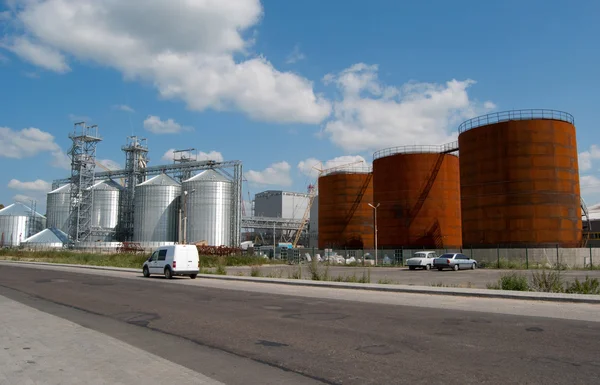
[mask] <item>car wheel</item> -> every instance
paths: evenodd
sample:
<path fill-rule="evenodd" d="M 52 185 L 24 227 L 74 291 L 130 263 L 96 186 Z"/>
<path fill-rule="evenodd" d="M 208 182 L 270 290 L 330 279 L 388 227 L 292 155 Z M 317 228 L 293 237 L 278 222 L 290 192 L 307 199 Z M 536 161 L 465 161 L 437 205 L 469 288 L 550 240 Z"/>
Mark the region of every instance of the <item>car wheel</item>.
<path fill-rule="evenodd" d="M 166 269 L 165 267 L 164 274 L 166 279 L 172 279 L 173 277 L 173 275 L 171 270 L 168 266 Z"/>
<path fill-rule="evenodd" d="M 415 270 L 415 266 L 409 266 L 409 270 Z"/>
<path fill-rule="evenodd" d="M 150 276 L 150 275 L 148 267 L 144 267 L 143 270 L 143 276 L 147 278 Z"/>
<path fill-rule="evenodd" d="M 430 270 L 431 269 L 431 265 L 427 264 L 424 268 L 426 270 Z"/>
<path fill-rule="evenodd" d="M 190 277 L 192 279 L 196 279 L 197 275 L 198 274 L 191 274 Z"/>
<path fill-rule="evenodd" d="M 442 271 L 444 269 L 442 267 L 438 267 L 438 271 Z"/>
<path fill-rule="evenodd" d="M 475 263 L 473 263 L 471 267 L 472 270 L 475 270 L 477 268 L 477 264 Z"/>
<path fill-rule="evenodd" d="M 453 266 L 453 270 L 456 271 L 460 270 L 459 269 L 459 265 L 457 264 L 456 264 Z"/>

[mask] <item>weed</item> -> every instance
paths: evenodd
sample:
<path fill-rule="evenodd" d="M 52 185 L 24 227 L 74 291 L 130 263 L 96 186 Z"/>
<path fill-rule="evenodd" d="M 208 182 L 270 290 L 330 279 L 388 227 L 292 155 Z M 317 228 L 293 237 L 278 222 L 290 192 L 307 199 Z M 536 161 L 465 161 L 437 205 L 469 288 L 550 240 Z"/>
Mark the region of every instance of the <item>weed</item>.
<path fill-rule="evenodd" d="M 329 265 L 324 265 L 326 266 L 319 265 L 317 261 L 314 258 L 308 265 L 309 272 L 312 280 L 321 281 L 326 281 L 330 280 L 329 273 Z"/>
<path fill-rule="evenodd" d="M 564 292 L 564 285 L 563 278 L 559 270 L 555 270 L 547 272 L 545 269 L 540 272 L 532 272 L 532 290 L 540 292 L 547 292 L 560 293 Z"/>
<path fill-rule="evenodd" d="M 330 279 L 333 281 L 337 282 L 358 283 L 370 283 L 370 272 L 370 270 L 363 271 L 362 276 L 357 276 L 355 272 L 353 275 L 338 275 L 337 277 Z"/>
<path fill-rule="evenodd" d="M 487 283 L 486 286 L 487 289 L 494 290 L 499 290 L 501 289 L 499 284 L 497 283 Z"/>
<path fill-rule="evenodd" d="M 528 280 L 526 276 L 522 274 L 518 273 L 510 273 L 508 274 L 503 274 L 500 278 L 498 282 L 501 290 L 530 291 Z"/>
<path fill-rule="evenodd" d="M 227 271 L 224 265 L 218 265 L 216 269 L 215 274 L 220 275 L 227 275 Z"/>
<path fill-rule="evenodd" d="M 298 267 L 292 270 L 293 271 L 288 271 L 288 279 L 302 279 L 302 268 L 303 267 L 299 266 Z"/>
<path fill-rule="evenodd" d="M 262 275 L 262 274 L 261 270 L 259 266 L 252 266 L 251 269 L 250 273 L 251 277 L 261 277 Z"/>
<path fill-rule="evenodd" d="M 595 294 L 600 295 L 600 281 L 596 278 L 589 278 L 587 275 L 585 281 L 580 281 L 576 277 L 575 282 L 568 284 L 565 291 L 566 293 L 581 294 Z"/>
<path fill-rule="evenodd" d="M 393 280 L 389 279 L 386 277 L 382 278 L 384 279 L 379 279 L 378 282 L 378 284 L 397 284 L 397 282 Z"/>
<path fill-rule="evenodd" d="M 242 277 L 240 276 L 244 276 L 246 275 L 242 272 L 240 271 L 238 272 L 234 275 L 239 276 Z"/>
<path fill-rule="evenodd" d="M 271 271 L 265 276 L 268 278 L 282 278 L 283 274 L 283 271 L 280 269 L 276 269 Z"/>

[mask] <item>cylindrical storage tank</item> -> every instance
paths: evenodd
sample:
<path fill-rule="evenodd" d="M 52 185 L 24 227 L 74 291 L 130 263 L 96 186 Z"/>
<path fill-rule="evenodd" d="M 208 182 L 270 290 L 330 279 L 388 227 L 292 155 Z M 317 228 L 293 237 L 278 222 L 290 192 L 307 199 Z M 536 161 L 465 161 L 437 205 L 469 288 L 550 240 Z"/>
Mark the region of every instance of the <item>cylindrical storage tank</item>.
<path fill-rule="evenodd" d="M 459 137 L 463 232 L 464 246 L 475 247 L 556 247 L 578 247 L 582 242 L 582 229 L 578 158 L 574 120 L 570 114 L 551 110 L 521 110 L 496 113 L 465 121 L 459 128 Z"/>
<path fill-rule="evenodd" d="M 373 202 L 373 179 L 370 170 L 361 172 L 349 171 L 337 171 L 321 176 L 318 181 L 319 190 L 318 213 L 318 242 L 319 248 L 334 248 L 369 249 L 374 247 L 373 210 L 368 204 Z"/>
<path fill-rule="evenodd" d="M 233 213 L 234 190 L 232 181 L 214 170 L 210 169 L 203 171 L 182 183 L 182 192 L 181 203 L 187 213 L 187 224 L 186 241 L 190 243 L 205 241 L 211 246 L 231 246 L 231 224 Z"/>
<path fill-rule="evenodd" d="M 118 224 L 122 186 L 112 180 L 106 180 L 97 183 L 91 187 L 93 194 L 93 201 L 91 213 L 91 226 L 93 231 L 102 233 L 105 235 L 96 235 L 92 237 L 92 241 L 96 241 L 109 242 L 114 240 L 115 231 Z"/>
<path fill-rule="evenodd" d="M 21 203 L 14 203 L 0 210 L 0 247 L 15 247 L 20 245 L 22 241 L 35 234 L 43 230 L 46 226 L 46 218 L 39 213 L 35 212 L 29 207 Z"/>
<path fill-rule="evenodd" d="M 406 146 L 380 150 L 374 154 L 373 172 L 374 176 L 374 201 L 377 206 L 378 246 L 382 248 L 398 249 L 403 248 L 462 248 L 461 212 L 460 205 L 460 182 L 459 161 L 458 156 L 444 153 L 445 148 L 438 146 Z"/>
<path fill-rule="evenodd" d="M 166 174 L 160 174 L 136 186 L 134 202 L 134 225 L 133 240 L 137 242 L 173 242 L 177 241 L 178 216 L 178 208 L 179 198 L 181 194 L 181 185 Z"/>
<path fill-rule="evenodd" d="M 69 229 L 69 220 L 70 202 L 71 184 L 66 184 L 52 191 L 47 194 L 47 209 L 46 214 L 47 220 L 46 224 L 48 228 L 55 228 L 60 230 L 63 232 L 68 233 Z"/>

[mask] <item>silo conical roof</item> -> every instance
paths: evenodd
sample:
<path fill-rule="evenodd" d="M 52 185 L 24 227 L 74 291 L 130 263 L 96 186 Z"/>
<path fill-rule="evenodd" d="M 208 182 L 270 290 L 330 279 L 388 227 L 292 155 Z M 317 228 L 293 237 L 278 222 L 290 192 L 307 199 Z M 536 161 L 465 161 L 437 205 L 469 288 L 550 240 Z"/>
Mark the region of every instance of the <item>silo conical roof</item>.
<path fill-rule="evenodd" d="M 93 190 L 105 190 L 112 191 L 121 190 L 125 189 L 121 185 L 114 181 L 110 179 L 108 180 L 99 181 L 90 188 Z"/>
<path fill-rule="evenodd" d="M 56 194 L 69 193 L 72 186 L 72 184 L 70 183 L 68 183 L 53 190 L 48 193 L 49 194 Z"/>
<path fill-rule="evenodd" d="M 6 207 L 0 211 L 0 216 L 31 216 L 32 209 L 24 204 L 19 202 L 16 202 Z M 44 218 L 44 216 L 37 212 L 34 213 L 36 217 Z"/>
<path fill-rule="evenodd" d="M 183 182 L 209 181 L 226 182 L 231 182 L 231 180 L 230 180 L 221 174 L 214 170 L 210 169 L 209 170 L 205 170 L 194 176 L 190 178 Z"/>
<path fill-rule="evenodd" d="M 153 185 L 166 186 L 170 186 L 179 187 L 180 185 L 178 182 L 169 176 L 165 174 L 160 174 L 148 180 L 137 185 L 138 187 L 141 186 L 149 186 Z"/>

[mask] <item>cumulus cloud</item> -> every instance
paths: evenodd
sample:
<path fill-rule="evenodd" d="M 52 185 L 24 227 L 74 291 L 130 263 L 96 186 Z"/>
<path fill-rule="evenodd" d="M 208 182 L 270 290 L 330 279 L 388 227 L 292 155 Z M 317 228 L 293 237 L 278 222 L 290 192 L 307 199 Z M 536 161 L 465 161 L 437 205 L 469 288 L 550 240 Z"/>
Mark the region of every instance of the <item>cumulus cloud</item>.
<path fill-rule="evenodd" d="M 593 165 L 593 161 L 600 158 L 600 148 L 596 145 L 591 145 L 589 150 L 584 151 L 579 154 L 579 171 L 587 171 L 591 169 Z"/>
<path fill-rule="evenodd" d="M 34 180 L 36 181 L 24 182 L 16 179 L 12 179 L 8 184 L 9 188 L 18 190 L 27 191 L 43 192 L 47 192 L 51 191 L 51 187 L 52 187 L 51 183 L 45 181 L 40 179 Z"/>
<path fill-rule="evenodd" d="M 462 121 L 495 108 L 493 102 L 478 103 L 469 99 L 467 89 L 476 82 L 472 80 L 451 80 L 443 84 L 409 82 L 399 87 L 384 85 L 378 79 L 378 66 L 358 63 L 336 74 L 328 74 L 323 79 L 325 84 L 335 85 L 339 93 L 339 98 L 334 102 L 332 119 L 325 124 L 324 133 L 330 137 L 333 143 L 347 151 L 375 150 L 392 146 L 416 144 L 431 144 L 435 145 L 456 140 L 456 126 Z"/>
<path fill-rule="evenodd" d="M 323 162 L 315 158 L 309 158 L 298 163 L 297 167 L 299 171 L 305 175 L 315 178 L 319 176 L 319 170 L 324 170 L 336 167 L 344 168 L 344 166 L 354 162 L 354 164 L 347 166 L 353 168 L 362 168 L 367 169 L 370 165 L 362 156 L 357 155 L 353 156 L 340 156 Z M 356 162 L 362 162 L 360 163 L 355 163 Z"/>
<path fill-rule="evenodd" d="M 315 93 L 309 80 L 291 72 L 278 71 L 264 56 L 247 56 L 252 39 L 247 39 L 264 14 L 260 0 L 208 0 L 200 1 L 178 0 L 130 0 L 124 1 L 102 0 L 47 0 L 43 1 L 24 1 L 14 10 L 18 34 L 8 37 L 11 49 L 33 64 L 58 72 L 69 71 L 67 59 L 72 57 L 84 61 L 94 62 L 120 71 L 126 78 L 150 82 L 163 98 L 183 100 L 192 109 L 239 110 L 253 119 L 283 123 L 289 122 L 315 124 L 321 122 L 330 114 L 331 106 L 325 98 Z M 247 60 L 239 60 L 243 55 Z"/>
<path fill-rule="evenodd" d="M 119 104 L 121 105 L 115 105 L 114 104 L 113 109 L 125 112 L 133 113 L 136 111 L 131 107 L 130 106 L 123 104 Z"/>
<path fill-rule="evenodd" d="M 299 45 L 296 45 L 291 53 L 287 56 L 286 61 L 287 64 L 293 64 L 306 58 L 305 54 L 303 54 L 300 50 L 300 49 Z"/>
<path fill-rule="evenodd" d="M 217 151 L 203 152 L 201 151 L 196 154 L 197 156 L 197 160 L 200 161 L 212 160 L 218 162 L 222 162 L 224 159 L 223 155 Z M 161 159 L 164 161 L 172 162 L 175 157 L 174 153 L 175 149 L 170 149 L 165 152 Z"/>
<path fill-rule="evenodd" d="M 69 170 L 71 169 L 71 160 L 68 155 L 61 151 L 56 151 L 52 153 L 52 158 L 51 165 L 54 167 Z"/>
<path fill-rule="evenodd" d="M 22 194 L 17 194 L 12 197 L 13 201 L 22 203 L 27 205 L 30 206 L 32 201 L 36 201 L 36 202 L 40 200 L 40 197 L 36 197 L 28 195 Z M 38 210 L 37 210 L 35 211 L 40 211 Z"/>
<path fill-rule="evenodd" d="M 246 172 L 245 176 L 248 182 L 258 185 L 268 185 L 289 186 L 293 183 L 290 174 L 291 167 L 288 162 L 282 161 L 271 165 L 262 171 L 251 170 Z"/>
<path fill-rule="evenodd" d="M 187 131 L 192 129 L 189 127 L 183 126 L 176 122 L 172 119 L 168 119 L 164 121 L 157 116 L 149 115 L 143 123 L 145 129 L 153 133 L 158 134 L 171 134 L 178 133 L 182 131 Z"/>
<path fill-rule="evenodd" d="M 26 128 L 19 131 L 15 131 L 7 127 L 0 127 L 0 156 L 10 158 L 21 159 L 33 156 L 43 152 L 53 152 L 60 151 L 60 147 L 54 142 L 54 136 L 49 133 L 36 128 Z"/>

